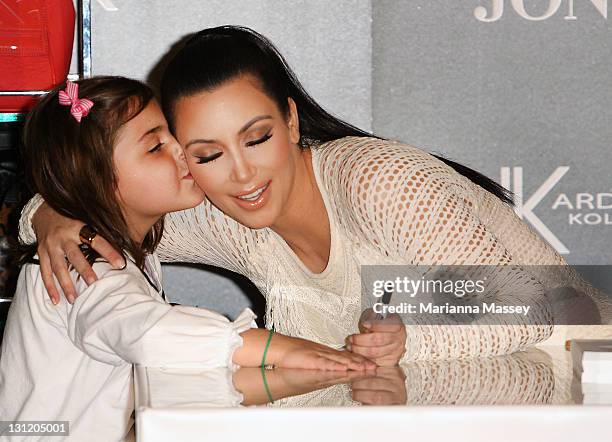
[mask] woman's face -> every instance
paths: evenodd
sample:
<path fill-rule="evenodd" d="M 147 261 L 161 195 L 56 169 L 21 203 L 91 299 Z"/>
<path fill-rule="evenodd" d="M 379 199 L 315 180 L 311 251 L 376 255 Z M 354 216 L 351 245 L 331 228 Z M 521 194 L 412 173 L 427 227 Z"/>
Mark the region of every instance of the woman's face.
<path fill-rule="evenodd" d="M 298 118 L 294 102 L 289 98 L 290 115 L 283 115 L 274 102 L 258 86 L 257 80 L 250 76 L 241 76 L 227 82 L 210 92 L 204 92 L 180 99 L 175 108 L 177 139 L 184 148 L 191 173 L 210 201 L 222 211 L 242 224 L 252 228 L 260 228 L 274 226 L 286 207 L 292 194 L 296 172 L 300 159 Z"/>
<path fill-rule="evenodd" d="M 113 156 L 117 179 L 119 201 L 128 222 L 147 230 L 163 214 L 196 206 L 203 201 L 204 195 L 189 173 L 182 149 L 168 129 L 166 120 L 156 101 L 152 99 L 142 112 L 122 126 L 118 134 Z"/>

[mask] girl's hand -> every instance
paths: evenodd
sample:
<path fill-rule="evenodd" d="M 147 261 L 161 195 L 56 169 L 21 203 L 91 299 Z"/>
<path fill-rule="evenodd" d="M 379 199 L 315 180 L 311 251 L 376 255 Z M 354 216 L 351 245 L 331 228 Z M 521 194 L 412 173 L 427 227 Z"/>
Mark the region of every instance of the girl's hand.
<path fill-rule="evenodd" d="M 380 366 L 396 366 L 405 352 L 406 340 L 406 329 L 399 315 L 395 314 L 390 314 L 384 319 L 377 319 L 376 313 L 371 309 L 367 309 L 362 314 L 359 323 L 359 328 L 361 333 L 348 336 L 346 348 L 352 352 L 366 357 L 372 360 Z"/>
<path fill-rule="evenodd" d="M 233 362 L 242 367 L 258 367 L 263 363 L 280 368 L 288 368 L 343 371 L 350 370 L 361 370 L 376 369 L 376 364 L 365 357 L 342 350 L 336 350 L 327 346 L 303 339 L 289 336 L 274 332 L 270 339 L 270 331 L 264 328 L 252 328 L 240 333 L 244 343 L 234 351 L 232 358 Z M 267 351 L 265 346 L 269 343 Z M 265 361 L 261 361 L 265 355 Z"/>
<path fill-rule="evenodd" d="M 55 305 L 60 301 L 60 295 L 55 283 L 54 276 L 58 281 L 68 301 L 72 304 L 78 295 L 70 277 L 68 269 L 68 263 L 72 264 L 76 270 L 84 279 L 88 285 L 98 279 L 79 247 L 80 243 L 79 232 L 83 226 L 83 222 L 65 217 L 57 213 L 44 202 L 32 217 L 32 225 L 37 237 L 39 258 L 41 270 L 41 275 L 49 296 Z M 93 248 L 116 268 L 122 268 L 125 264 L 123 257 L 102 237 L 96 236 L 92 243 Z"/>
<path fill-rule="evenodd" d="M 281 368 L 296 368 L 322 370 L 336 370 L 340 371 L 351 370 L 372 370 L 377 367 L 374 362 L 361 355 L 342 350 L 336 350 L 326 346 L 303 339 L 290 337 L 279 334 L 274 334 L 271 342 L 269 363 Z"/>

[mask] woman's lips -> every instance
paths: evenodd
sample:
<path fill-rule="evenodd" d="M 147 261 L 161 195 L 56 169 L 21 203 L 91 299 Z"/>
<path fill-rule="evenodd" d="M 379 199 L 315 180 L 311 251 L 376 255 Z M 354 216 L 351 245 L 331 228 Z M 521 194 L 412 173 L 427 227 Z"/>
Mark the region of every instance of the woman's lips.
<path fill-rule="evenodd" d="M 265 185 L 250 193 L 255 194 L 253 200 L 243 199 L 246 195 L 240 195 L 242 198 L 238 196 L 234 196 L 235 200 L 239 206 L 245 209 L 250 210 L 256 210 L 260 208 L 265 205 L 269 198 L 271 181 L 268 181 Z M 256 194 L 260 191 L 259 195 Z"/>

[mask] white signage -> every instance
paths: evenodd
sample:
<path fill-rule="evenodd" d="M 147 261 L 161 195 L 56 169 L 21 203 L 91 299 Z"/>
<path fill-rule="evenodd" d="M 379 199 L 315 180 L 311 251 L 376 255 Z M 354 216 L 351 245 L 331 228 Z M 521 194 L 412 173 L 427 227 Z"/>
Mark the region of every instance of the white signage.
<path fill-rule="evenodd" d="M 542 21 L 550 18 L 557 14 L 563 3 L 566 3 L 567 9 L 567 13 L 564 17 L 565 20 L 576 20 L 578 17 L 574 13 L 574 0 L 568 0 L 565 2 L 562 0 L 549 0 L 547 9 L 538 15 L 528 12 L 526 5 L 531 4 L 530 0 L 495 0 L 487 0 L 491 2 L 489 9 L 485 6 L 479 6 L 474 9 L 473 14 L 477 20 L 488 23 L 497 21 L 503 16 L 506 3 L 510 3 L 515 13 L 526 20 L 533 21 Z M 601 16 L 607 20 L 608 0 L 589 0 Z"/>

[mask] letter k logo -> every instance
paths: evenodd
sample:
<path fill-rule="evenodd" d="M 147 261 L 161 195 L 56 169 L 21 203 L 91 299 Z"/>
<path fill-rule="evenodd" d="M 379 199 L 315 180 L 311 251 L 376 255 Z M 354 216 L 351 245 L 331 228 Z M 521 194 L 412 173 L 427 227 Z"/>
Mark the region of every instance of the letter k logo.
<path fill-rule="evenodd" d="M 512 167 L 512 187 L 511 184 L 511 167 L 501 167 L 501 185 L 515 193 L 515 211 L 520 218 L 528 220 L 531 224 L 542 236 L 552 246 L 561 254 L 570 254 L 569 250 L 533 212 L 534 209 L 569 170 L 569 166 L 561 166 L 556 169 L 540 186 L 527 201 L 523 202 L 523 167 Z"/>

